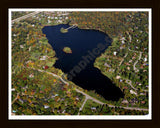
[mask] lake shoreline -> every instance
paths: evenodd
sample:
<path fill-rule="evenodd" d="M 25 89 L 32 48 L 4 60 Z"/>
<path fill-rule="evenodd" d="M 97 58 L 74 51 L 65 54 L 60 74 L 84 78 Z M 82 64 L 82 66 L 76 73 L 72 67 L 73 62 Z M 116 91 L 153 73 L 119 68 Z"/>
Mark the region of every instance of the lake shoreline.
<path fill-rule="evenodd" d="M 48 41 L 52 46 L 56 53 L 58 59 L 55 64 L 55 68 L 61 69 L 64 73 L 69 73 L 68 77 L 72 79 L 71 81 L 84 89 L 91 90 L 95 90 L 95 92 L 99 94 L 106 99 L 116 101 L 120 98 L 117 97 L 123 97 L 123 95 L 120 90 L 119 88 L 114 85 L 113 84 L 110 79 L 102 74 L 100 70 L 95 67 L 94 68 L 94 63 L 97 57 L 101 57 L 100 56 L 112 43 L 112 39 L 106 34 L 105 33 L 98 30 L 86 29 L 80 29 L 77 27 L 73 29 L 72 28 L 66 33 L 61 33 L 60 30 L 63 26 L 64 29 L 70 27 L 70 25 L 66 24 L 59 24 L 61 25 L 49 26 L 43 28 L 43 33 L 46 34 Z M 68 55 L 61 52 L 61 49 L 66 46 L 71 48 L 73 53 Z M 99 50 L 98 52 L 97 45 L 101 43 L 105 46 L 104 47 L 102 51 Z M 78 66 L 79 63 L 87 65 L 86 67 Z M 88 51 L 92 51 L 95 55 L 88 54 L 87 50 Z M 109 90 L 111 89 L 115 90 L 113 91 Z M 50 35 L 55 35 L 54 37 Z M 101 79 L 100 81 L 97 79 Z M 86 60 L 89 59 L 90 57 L 90 60 Z M 103 91 L 106 90 L 106 92 Z"/>

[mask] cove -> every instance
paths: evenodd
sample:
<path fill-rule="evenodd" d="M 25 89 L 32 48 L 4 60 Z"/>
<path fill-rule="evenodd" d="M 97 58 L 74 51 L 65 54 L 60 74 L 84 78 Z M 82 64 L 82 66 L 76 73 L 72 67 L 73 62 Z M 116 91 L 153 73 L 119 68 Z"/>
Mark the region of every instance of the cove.
<path fill-rule="evenodd" d="M 61 69 L 64 73 L 68 74 L 68 79 L 70 80 L 77 85 L 87 90 L 93 90 L 107 100 L 118 101 L 119 99 L 124 97 L 124 95 L 120 89 L 113 84 L 111 80 L 102 74 L 100 70 L 94 67 L 94 63 L 96 58 L 102 54 L 111 44 L 112 43 L 112 39 L 106 34 L 97 30 L 85 29 L 79 29 L 78 27 L 69 29 L 67 33 L 61 33 L 60 30 L 62 27 L 65 28 L 71 27 L 67 24 L 59 24 L 61 25 L 49 26 L 45 26 L 42 30 L 42 31 L 46 36 L 53 49 L 55 50 L 56 54 L 56 56 L 58 59 L 54 65 L 54 67 Z M 63 51 L 63 47 L 70 47 L 72 51 L 71 55 L 64 52 Z"/>

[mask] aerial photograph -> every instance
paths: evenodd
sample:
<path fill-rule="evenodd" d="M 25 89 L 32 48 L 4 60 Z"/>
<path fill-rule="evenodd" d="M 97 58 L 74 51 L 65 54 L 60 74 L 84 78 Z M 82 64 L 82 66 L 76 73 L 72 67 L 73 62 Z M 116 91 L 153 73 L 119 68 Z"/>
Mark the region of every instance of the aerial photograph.
<path fill-rule="evenodd" d="M 128 10 L 123 11 L 117 10 L 98 10 L 90 9 L 86 10 L 82 9 L 73 9 L 68 10 L 52 9 L 45 10 L 41 9 L 29 10 L 31 9 L 10 9 L 10 21 L 9 26 L 10 32 L 9 39 L 10 60 L 9 109 L 10 117 L 33 117 L 46 116 L 53 119 L 62 117 L 66 118 L 74 116 L 74 118 L 97 117 L 103 116 L 103 118 L 113 117 L 136 116 L 144 117 L 150 114 L 150 91 L 151 86 L 149 80 L 150 61 L 149 28 L 149 11 L 147 10 L 133 11 Z"/>

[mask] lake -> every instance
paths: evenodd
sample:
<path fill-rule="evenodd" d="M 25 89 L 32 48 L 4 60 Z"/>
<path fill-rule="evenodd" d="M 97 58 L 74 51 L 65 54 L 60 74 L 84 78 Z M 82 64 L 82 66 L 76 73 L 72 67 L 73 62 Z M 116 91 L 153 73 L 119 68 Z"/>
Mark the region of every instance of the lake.
<path fill-rule="evenodd" d="M 48 41 L 56 52 L 56 56 L 58 59 L 54 65 L 55 68 L 58 68 L 68 75 L 68 79 L 77 85 L 87 90 L 95 90 L 95 92 L 102 96 L 107 100 L 117 101 L 124 96 L 124 95 L 120 89 L 113 84 L 111 80 L 102 74 L 100 70 L 94 67 L 94 63 L 96 58 L 102 54 L 111 44 L 112 43 L 112 39 L 106 34 L 97 30 L 93 30 L 89 29 L 90 30 L 75 28 L 70 28 L 67 33 L 61 33 L 60 30 L 62 27 L 65 28 L 71 27 L 67 24 L 59 24 L 61 25 L 49 26 L 45 26 L 42 30 L 44 34 L 46 34 Z M 72 51 L 72 53 L 68 53 L 63 52 L 63 47 L 70 47 Z"/>

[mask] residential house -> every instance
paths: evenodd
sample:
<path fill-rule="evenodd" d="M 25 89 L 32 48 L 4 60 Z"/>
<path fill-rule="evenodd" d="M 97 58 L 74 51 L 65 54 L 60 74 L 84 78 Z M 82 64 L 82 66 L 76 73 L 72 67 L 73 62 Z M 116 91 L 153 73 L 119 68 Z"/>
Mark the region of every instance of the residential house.
<path fill-rule="evenodd" d="M 147 95 L 144 93 L 140 93 L 140 95 Z"/>
<path fill-rule="evenodd" d="M 43 93 L 43 91 L 40 91 L 40 93 Z"/>
<path fill-rule="evenodd" d="M 39 59 L 41 60 L 46 60 L 47 58 L 47 56 L 41 56 L 43 57 Z"/>
<path fill-rule="evenodd" d="M 128 89 L 128 87 L 124 86 L 124 89 Z"/>
<path fill-rule="evenodd" d="M 54 95 L 57 96 L 58 96 L 58 94 Z"/>
<path fill-rule="evenodd" d="M 14 34 L 12 35 L 15 37 L 18 35 Z"/>
<path fill-rule="evenodd" d="M 79 101 L 79 97 L 75 97 L 77 98 L 75 99 Z"/>
<path fill-rule="evenodd" d="M 134 99 L 131 99 L 130 103 L 134 104 L 139 102 L 138 101 L 136 98 L 132 98 Z"/>
<path fill-rule="evenodd" d="M 142 104 L 145 104 L 145 101 L 141 101 Z"/>
<path fill-rule="evenodd" d="M 136 59 L 135 55 L 134 57 L 133 55 L 132 59 Z"/>
<path fill-rule="evenodd" d="M 44 106 L 45 110 L 46 109 L 50 107 L 51 106 L 45 105 Z"/>
<path fill-rule="evenodd" d="M 12 88 L 11 91 L 15 91 L 15 88 Z"/>
<path fill-rule="evenodd" d="M 34 76 L 33 72 L 32 74 L 29 75 L 30 78 L 33 78 Z"/>
<path fill-rule="evenodd" d="M 43 69 L 48 69 L 50 67 L 46 66 L 43 66 Z"/>
<path fill-rule="evenodd" d="M 96 107 L 91 107 L 91 110 L 96 110 Z"/>
<path fill-rule="evenodd" d="M 29 48 L 29 51 L 31 51 L 31 45 Z"/>
<path fill-rule="evenodd" d="M 147 60 L 147 58 L 144 58 L 145 63 Z"/>
<path fill-rule="evenodd" d="M 120 79 L 121 77 L 120 76 L 116 76 L 116 79 Z"/>
<path fill-rule="evenodd" d="M 111 67 L 109 64 L 105 63 L 104 66 L 109 67 Z"/>
<path fill-rule="evenodd" d="M 14 113 L 16 113 L 16 110 L 11 111 Z"/>
<path fill-rule="evenodd" d="M 143 69 L 143 65 L 141 65 L 140 68 Z"/>
<path fill-rule="evenodd" d="M 129 63 L 133 62 L 131 61 L 133 60 L 129 60 Z"/>
<path fill-rule="evenodd" d="M 25 102 L 21 99 L 18 100 L 23 104 Z"/>
<path fill-rule="evenodd" d="M 124 49 L 124 47 L 122 46 L 120 46 L 120 49 Z"/>
<path fill-rule="evenodd" d="M 123 37 L 119 40 L 125 40 L 125 37 Z"/>
<path fill-rule="evenodd" d="M 50 19 L 49 21 L 48 19 L 48 23 L 51 23 Z"/>
<path fill-rule="evenodd" d="M 125 42 L 124 40 L 121 41 L 123 45 Z"/>
<path fill-rule="evenodd" d="M 20 45 L 20 48 L 24 48 L 24 46 L 22 45 Z"/>
<path fill-rule="evenodd" d="M 120 79 L 120 83 L 121 82 L 124 80 Z"/>
<path fill-rule="evenodd" d="M 115 51 L 113 54 L 116 56 L 117 52 Z"/>
<path fill-rule="evenodd" d="M 130 89 L 130 93 L 133 94 L 137 95 L 137 93 L 135 91 L 131 90 Z"/>
<path fill-rule="evenodd" d="M 63 112 L 63 115 L 66 111 L 67 110 L 63 110 L 62 114 Z"/>
<path fill-rule="evenodd" d="M 65 98 L 61 98 L 60 101 L 65 101 Z"/>
<path fill-rule="evenodd" d="M 127 99 L 126 101 L 125 99 L 120 103 L 127 104 L 129 103 Z"/>
<path fill-rule="evenodd" d="M 129 62 L 128 64 L 127 62 L 126 65 L 130 66 Z"/>

